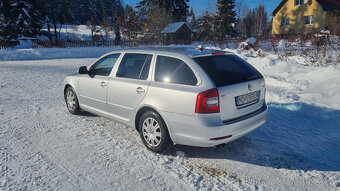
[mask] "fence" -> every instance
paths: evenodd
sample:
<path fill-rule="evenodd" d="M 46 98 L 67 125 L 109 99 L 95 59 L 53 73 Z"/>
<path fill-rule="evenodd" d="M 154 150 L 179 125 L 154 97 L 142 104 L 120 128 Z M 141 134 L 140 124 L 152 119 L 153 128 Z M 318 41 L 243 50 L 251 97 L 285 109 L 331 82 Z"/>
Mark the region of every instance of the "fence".
<path fill-rule="evenodd" d="M 68 48 L 87 47 L 111 47 L 115 46 L 115 42 L 114 40 L 100 41 L 60 41 L 57 43 L 56 43 L 46 40 L 43 41 L 39 40 L 35 42 L 34 41 L 32 48 L 63 48 L 70 47 Z"/>
<path fill-rule="evenodd" d="M 0 49 L 9 49 L 10 47 L 10 43 L 7 41 L 0 41 Z"/>

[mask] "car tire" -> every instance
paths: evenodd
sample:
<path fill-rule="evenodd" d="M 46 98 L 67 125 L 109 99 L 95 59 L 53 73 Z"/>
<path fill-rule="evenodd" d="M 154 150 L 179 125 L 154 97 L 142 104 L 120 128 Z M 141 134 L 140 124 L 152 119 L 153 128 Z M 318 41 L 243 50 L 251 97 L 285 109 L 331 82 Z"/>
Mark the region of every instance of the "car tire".
<path fill-rule="evenodd" d="M 151 111 L 146 111 L 141 117 L 139 121 L 139 130 L 140 136 L 144 145 L 151 151 L 155 152 L 159 152 L 163 151 L 170 145 L 171 141 L 168 131 L 168 130 L 162 118 L 155 112 Z"/>
<path fill-rule="evenodd" d="M 71 114 L 78 115 L 82 112 L 81 111 L 77 97 L 77 96 L 73 88 L 72 87 L 68 87 L 65 92 L 64 95 L 65 100 L 68 110 Z"/>

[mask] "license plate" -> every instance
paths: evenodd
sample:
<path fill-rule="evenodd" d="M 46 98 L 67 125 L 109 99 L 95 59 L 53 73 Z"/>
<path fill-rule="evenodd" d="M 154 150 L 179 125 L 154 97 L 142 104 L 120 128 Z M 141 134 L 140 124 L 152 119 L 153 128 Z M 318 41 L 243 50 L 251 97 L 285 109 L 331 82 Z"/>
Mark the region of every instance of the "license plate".
<path fill-rule="evenodd" d="M 235 97 L 236 105 L 237 106 L 239 106 L 255 102 L 257 102 L 259 97 L 260 91 L 255 91 L 257 92 L 253 92 L 246 94 Z"/>

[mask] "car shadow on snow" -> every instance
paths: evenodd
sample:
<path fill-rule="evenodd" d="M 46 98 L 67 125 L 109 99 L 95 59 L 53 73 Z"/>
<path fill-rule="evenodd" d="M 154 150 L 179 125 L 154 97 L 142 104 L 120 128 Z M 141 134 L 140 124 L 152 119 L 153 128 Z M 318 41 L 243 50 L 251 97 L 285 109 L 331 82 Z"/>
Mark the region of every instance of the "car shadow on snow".
<path fill-rule="evenodd" d="M 185 156 L 191 158 L 202 158 L 225 159 L 237 161 L 262 166 L 298 170 L 340 171 L 340 110 L 334 110 L 302 103 L 284 104 L 268 103 L 269 110 L 267 123 L 252 133 L 226 145 L 214 148 L 202 148 L 177 145 L 164 154 L 175 155 L 178 150 L 185 152 Z"/>
<path fill-rule="evenodd" d="M 80 116 L 93 117 L 100 117 L 97 115 L 86 111 L 82 111 L 84 112 L 81 112 Z"/>

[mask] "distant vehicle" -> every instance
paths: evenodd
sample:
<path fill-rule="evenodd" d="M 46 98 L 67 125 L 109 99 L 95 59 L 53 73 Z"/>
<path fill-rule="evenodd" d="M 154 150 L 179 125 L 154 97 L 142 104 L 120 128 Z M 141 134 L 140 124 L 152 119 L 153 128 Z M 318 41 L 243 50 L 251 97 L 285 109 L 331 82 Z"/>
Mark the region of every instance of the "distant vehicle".
<path fill-rule="evenodd" d="M 103 56 L 88 67 L 84 66 L 80 67 L 77 74 L 68 75 L 64 81 L 64 94 L 68 110 L 73 114 L 80 114 L 82 110 L 116 120 L 134 128 L 138 131 L 145 146 L 150 150 L 156 152 L 163 151 L 170 143 L 204 147 L 214 146 L 232 141 L 247 134 L 263 125 L 267 118 L 267 106 L 265 100 L 265 94 L 266 90 L 264 78 L 258 71 L 245 61 L 232 53 L 212 50 L 201 50 L 181 48 L 150 48 L 146 49 L 135 49 L 114 51 Z"/>

